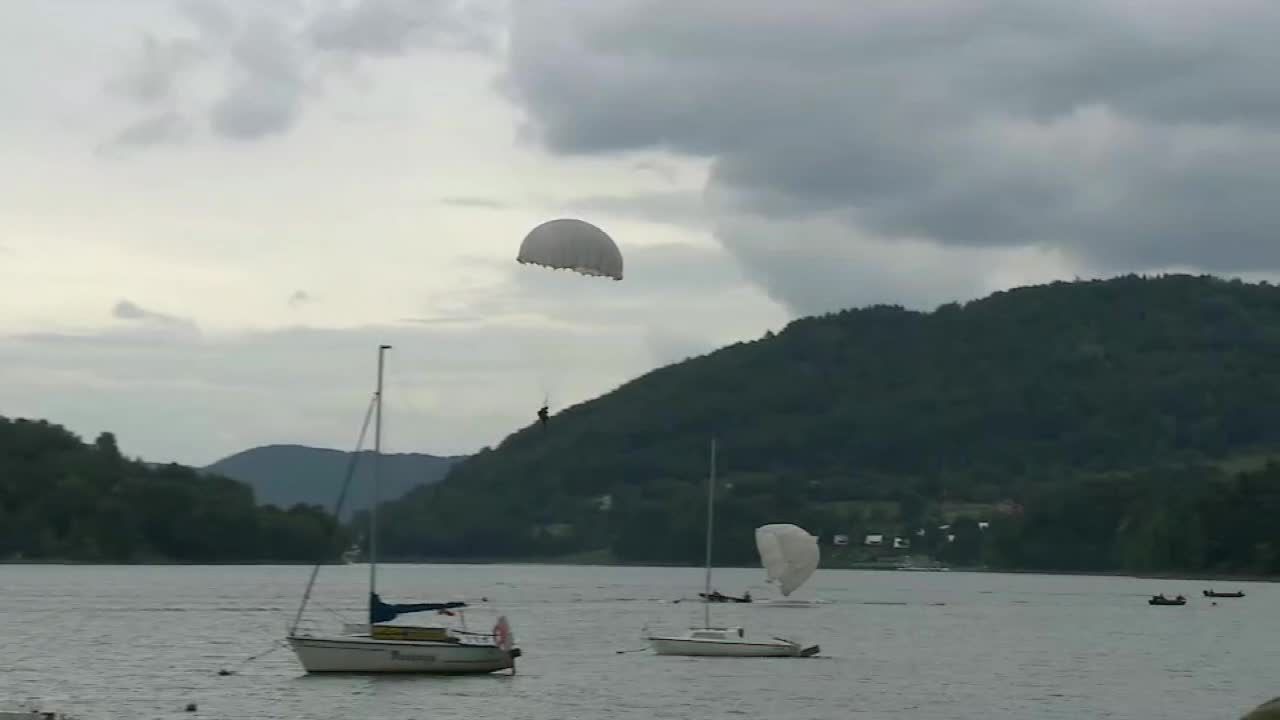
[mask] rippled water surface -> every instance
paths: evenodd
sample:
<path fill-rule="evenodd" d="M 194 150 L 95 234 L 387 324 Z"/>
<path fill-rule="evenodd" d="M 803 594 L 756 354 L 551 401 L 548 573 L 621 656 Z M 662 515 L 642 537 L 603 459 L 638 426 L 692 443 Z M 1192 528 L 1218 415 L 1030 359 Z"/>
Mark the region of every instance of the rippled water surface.
<path fill-rule="evenodd" d="M 692 595 L 702 583 L 699 569 L 532 566 L 390 566 L 380 567 L 380 591 L 388 601 L 489 598 L 467 614 L 469 623 L 489 627 L 496 611 L 508 615 L 524 655 L 515 674 L 462 677 L 305 677 L 288 648 L 280 648 L 226 678 L 217 675 L 281 639 L 309 570 L 302 567 L 124 567 L 0 566 L 0 706 L 35 703 L 85 718 L 270 718 L 325 719 L 486 718 L 547 720 L 627 718 L 774 718 L 792 720 L 839 718 L 1072 718 L 1232 718 L 1280 692 L 1280 586 L 1236 582 L 1216 589 L 1246 589 L 1246 599 L 1210 601 L 1199 596 L 1205 582 L 1027 575 L 821 571 L 797 595 L 822 598 L 831 604 L 809 609 L 714 605 L 715 624 L 743 624 L 750 635 L 795 635 L 822 644 L 821 656 L 807 659 L 685 659 L 638 653 L 642 626 L 675 631 L 701 620 L 701 604 L 671 601 Z M 323 569 L 311 618 L 319 628 L 360 619 L 368 566 L 342 566 Z M 723 591 L 771 595 L 760 570 L 717 570 L 716 585 Z M 1184 593 L 1192 602 L 1186 607 L 1149 607 L 1144 600 L 1154 592 Z M 189 701 L 199 704 L 195 715 L 181 712 Z"/>

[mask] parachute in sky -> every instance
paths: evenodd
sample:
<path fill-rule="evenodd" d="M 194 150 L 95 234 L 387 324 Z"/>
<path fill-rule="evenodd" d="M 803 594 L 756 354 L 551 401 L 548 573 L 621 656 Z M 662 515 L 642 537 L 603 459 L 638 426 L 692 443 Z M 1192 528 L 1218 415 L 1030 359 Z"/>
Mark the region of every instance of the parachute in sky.
<path fill-rule="evenodd" d="M 791 524 L 769 524 L 757 528 L 755 532 L 757 548 L 763 565 L 767 572 L 769 580 L 779 583 L 781 593 L 786 597 L 803 585 L 818 567 L 820 555 L 817 538 L 798 526 Z"/>
<path fill-rule="evenodd" d="M 536 227 L 524 238 L 517 256 L 517 262 L 557 269 L 567 269 L 584 275 L 604 277 L 621 280 L 623 276 L 623 260 L 621 252 L 613 240 L 603 231 L 590 223 L 575 219 L 563 218 L 546 222 Z"/>

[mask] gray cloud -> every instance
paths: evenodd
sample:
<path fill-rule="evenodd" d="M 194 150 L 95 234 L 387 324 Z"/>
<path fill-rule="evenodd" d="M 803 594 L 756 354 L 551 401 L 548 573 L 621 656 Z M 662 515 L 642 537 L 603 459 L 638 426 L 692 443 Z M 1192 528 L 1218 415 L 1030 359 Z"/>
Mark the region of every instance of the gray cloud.
<path fill-rule="evenodd" d="M 837 308 L 891 302 L 917 309 L 929 309 L 946 302 L 977 297 L 992 291 L 1084 273 L 1059 254 L 1034 247 L 1012 248 L 949 247 L 925 241 L 887 240 L 858 232 L 845 217 L 821 216 L 800 219 L 731 215 L 721 219 L 715 228 L 749 277 L 771 297 L 800 315 L 820 314 Z"/>
<path fill-rule="evenodd" d="M 690 358 L 699 356 L 716 348 L 705 336 L 693 333 L 672 331 L 664 327 L 654 326 L 647 329 L 645 339 L 656 363 L 660 366 L 681 362 Z"/>
<path fill-rule="evenodd" d="M 297 290 L 291 294 L 288 300 L 289 306 L 297 308 L 312 302 L 313 298 L 309 293 L 303 290 Z"/>
<path fill-rule="evenodd" d="M 292 127 L 300 113 L 306 82 L 302 57 L 291 36 L 281 22 L 262 16 L 244 27 L 230 48 L 230 56 L 233 62 L 235 79 L 230 90 L 211 108 L 211 123 L 216 132 L 225 137 L 240 140 L 251 140 L 280 133 Z"/>
<path fill-rule="evenodd" d="M 121 300 L 113 307 L 112 316 L 118 319 L 125 319 L 129 320 L 144 319 L 154 315 L 129 300 Z"/>
<path fill-rule="evenodd" d="M 1199 6 L 1165 0 L 1064 3 L 982 0 L 960 3 L 858 4 L 808 0 L 783 6 L 761 0 L 710 0 L 695 4 L 642 0 L 584 5 L 565 1 L 514 3 L 505 89 L 525 109 L 531 127 L 546 146 L 560 153 L 585 154 L 657 149 L 713 159 L 708 191 L 721 241 L 776 298 L 820 294 L 829 302 L 851 302 L 860 267 L 841 272 L 830 264 L 860 257 L 888 261 L 877 248 L 905 246 L 956 289 L 993 282 L 983 262 L 997 256 L 1016 265 L 1033 250 L 1054 254 L 1068 266 L 1101 271 L 1187 266 L 1226 273 L 1280 268 L 1280 205 L 1269 200 L 1280 187 L 1280 98 L 1266 83 L 1280 70 L 1280 48 L 1269 31 L 1280 22 L 1280 4 L 1244 0 Z M 818 219 L 825 226 L 821 236 L 776 234 L 785 227 L 807 229 Z M 905 293 L 887 287 L 884 300 L 897 300 Z M 812 310 L 813 297 L 794 307 Z"/>
<path fill-rule="evenodd" d="M 641 160 L 632 164 L 633 169 L 643 172 L 651 173 L 670 183 L 676 182 L 679 178 L 679 169 L 670 163 L 662 162 L 654 160 Z"/>
<path fill-rule="evenodd" d="M 203 54 L 198 44 L 186 38 L 162 40 L 149 33 L 143 33 L 139 54 L 119 75 L 108 82 L 108 89 L 125 98 L 142 105 L 158 103 L 172 98 L 180 75 L 202 58 Z"/>
<path fill-rule="evenodd" d="M 196 338 L 201 335 L 198 326 L 191 320 L 147 309 L 127 299 L 121 299 L 112 308 L 111 315 L 116 319 L 134 324 L 131 330 L 108 335 L 109 338 L 126 340 L 143 339 L 159 340 L 173 338 Z M 67 336 L 68 340 L 78 336 Z"/>
<path fill-rule="evenodd" d="M 189 137 L 192 129 L 190 121 L 177 109 L 182 79 L 189 71 L 208 58 L 207 50 L 200 41 L 186 37 L 160 39 L 148 32 L 141 37 L 140 50 L 129 65 L 106 83 L 109 91 L 129 101 L 145 114 L 119 131 L 102 149 L 108 151 L 114 148 L 141 148 L 184 141 Z"/>
<path fill-rule="evenodd" d="M 109 90 L 147 108 L 164 103 L 168 111 L 141 119 L 118 134 L 118 144 L 140 146 L 187 138 L 187 122 L 179 134 L 174 118 L 207 113 L 207 124 L 215 135 L 235 141 L 257 141 L 292 130 L 302 116 L 309 93 L 321 88 L 332 73 L 347 68 L 351 60 L 435 48 L 471 51 L 492 50 L 500 27 L 495 0 L 362 0 L 352 3 L 332 1 L 306 5 L 290 3 L 224 4 L 211 0 L 186 0 L 176 5 L 180 17 L 196 29 L 195 37 L 158 38 L 151 33 L 143 34 L 140 52 L 130 65 L 108 82 Z M 190 99 L 189 70 L 199 64 L 210 65 L 225 81 L 225 88 L 209 102 Z"/>
<path fill-rule="evenodd" d="M 423 47 L 444 47 L 472 50 L 488 49 L 492 43 L 488 3 L 465 2 L 458 0 L 361 0 L 352 4 L 322 13 L 311 22 L 309 29 L 310 40 L 321 50 L 373 56 L 402 54 Z"/>
<path fill-rule="evenodd" d="M 189 137 L 191 130 L 189 121 L 177 113 L 170 110 L 146 117 L 123 129 L 113 139 L 112 145 L 128 147 L 146 147 L 163 144 L 179 142 Z"/>
<path fill-rule="evenodd" d="M 400 322 L 426 326 L 441 325 L 479 325 L 484 323 L 486 317 L 476 314 L 461 314 L 457 315 L 442 315 L 427 317 L 409 317 L 401 318 Z"/>
<path fill-rule="evenodd" d="M 598 213 L 654 222 L 697 228 L 708 224 L 709 216 L 700 193 L 684 191 L 665 191 L 626 195 L 591 195 L 569 201 L 565 206 L 572 211 L 587 213 Z"/>
<path fill-rule="evenodd" d="M 229 39 L 233 37 L 238 27 L 238 21 L 232 10 L 215 0 L 182 0 L 177 6 L 180 13 L 200 30 L 203 37 Z"/>

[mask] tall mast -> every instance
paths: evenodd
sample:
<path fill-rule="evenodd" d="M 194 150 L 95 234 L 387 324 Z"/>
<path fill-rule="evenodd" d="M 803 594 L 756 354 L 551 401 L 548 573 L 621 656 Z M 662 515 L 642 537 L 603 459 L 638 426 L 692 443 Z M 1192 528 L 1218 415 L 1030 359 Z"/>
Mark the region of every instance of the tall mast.
<path fill-rule="evenodd" d="M 705 560 L 704 621 L 704 627 L 709 628 L 710 624 L 709 616 L 710 612 L 711 574 L 713 523 L 714 488 L 716 475 L 716 440 L 713 436 L 711 441 L 710 456 L 710 468 L 708 478 L 708 494 Z"/>
<path fill-rule="evenodd" d="M 370 570 L 370 595 L 376 594 L 377 560 L 377 516 L 379 475 L 380 465 L 383 398 L 384 357 L 387 350 L 391 349 L 391 345 L 380 345 L 378 355 L 375 416 L 374 449 L 371 489 L 371 500 L 369 520 Z"/>

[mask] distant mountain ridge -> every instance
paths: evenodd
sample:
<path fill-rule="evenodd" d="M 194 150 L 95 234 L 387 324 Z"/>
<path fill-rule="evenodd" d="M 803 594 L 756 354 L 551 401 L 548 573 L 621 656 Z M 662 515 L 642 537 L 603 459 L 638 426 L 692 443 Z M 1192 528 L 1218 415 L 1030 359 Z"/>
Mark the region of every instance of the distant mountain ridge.
<path fill-rule="evenodd" d="M 299 503 L 318 505 L 332 511 L 352 454 L 345 451 L 296 445 L 268 445 L 239 452 L 207 466 L 203 470 L 237 480 L 252 487 L 258 502 L 287 508 Z M 453 465 L 463 458 L 415 453 L 384 454 L 381 459 L 379 497 L 383 501 L 398 499 L 416 487 L 433 484 L 443 479 Z M 371 451 L 362 451 L 357 467 L 355 482 L 339 518 L 345 521 L 355 512 L 369 508 L 372 455 Z"/>

